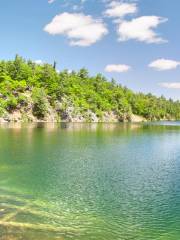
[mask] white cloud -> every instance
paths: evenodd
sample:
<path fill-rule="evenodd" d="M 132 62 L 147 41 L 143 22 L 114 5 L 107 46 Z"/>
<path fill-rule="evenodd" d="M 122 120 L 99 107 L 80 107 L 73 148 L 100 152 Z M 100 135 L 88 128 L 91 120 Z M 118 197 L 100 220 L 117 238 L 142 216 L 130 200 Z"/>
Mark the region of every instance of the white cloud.
<path fill-rule="evenodd" d="M 158 59 L 154 61 L 149 64 L 149 67 L 156 69 L 154 70 L 162 71 L 176 69 L 179 65 L 180 67 L 180 62 L 172 60 L 162 59 Z"/>
<path fill-rule="evenodd" d="M 131 68 L 130 66 L 122 64 L 110 64 L 109 66 L 108 64 L 105 68 L 105 71 L 108 72 L 116 72 L 120 73 L 124 72 L 128 72 Z"/>
<path fill-rule="evenodd" d="M 39 65 L 42 65 L 44 62 L 41 60 L 36 60 L 33 62 Z"/>
<path fill-rule="evenodd" d="M 162 83 L 159 83 L 159 85 L 165 88 L 172 89 L 180 89 L 180 82 L 174 82 L 172 83 L 166 82 Z"/>
<path fill-rule="evenodd" d="M 71 74 L 73 71 L 74 70 L 68 69 L 68 74 Z"/>
<path fill-rule="evenodd" d="M 50 4 L 56 1 L 54 0 L 48 0 L 49 5 Z"/>
<path fill-rule="evenodd" d="M 57 15 L 53 18 L 51 22 L 44 27 L 44 31 L 48 32 L 49 34 L 56 35 L 63 35 L 67 36 L 70 41 L 70 45 L 79 46 L 89 46 L 95 43 L 108 33 L 106 26 L 101 20 L 97 19 L 93 19 L 93 17 L 89 15 L 85 15 L 82 13 L 70 13 L 64 12 L 64 13 Z"/>
<path fill-rule="evenodd" d="M 109 3 L 108 6 L 107 10 L 105 11 L 105 15 L 109 17 L 116 18 L 122 18 L 127 15 L 130 14 L 136 13 L 137 11 L 137 5 L 134 3 L 126 3 L 117 1 L 113 1 Z"/>
<path fill-rule="evenodd" d="M 167 41 L 160 37 L 159 36 L 154 30 L 154 28 L 158 27 L 158 25 L 167 21 L 167 19 L 161 17 L 155 16 L 141 16 L 143 17 L 136 18 L 130 21 L 124 21 L 120 23 L 118 28 L 117 31 L 119 36 L 119 40 L 122 41 L 126 41 L 132 39 L 134 39 L 138 41 L 149 43 L 162 43 Z"/>

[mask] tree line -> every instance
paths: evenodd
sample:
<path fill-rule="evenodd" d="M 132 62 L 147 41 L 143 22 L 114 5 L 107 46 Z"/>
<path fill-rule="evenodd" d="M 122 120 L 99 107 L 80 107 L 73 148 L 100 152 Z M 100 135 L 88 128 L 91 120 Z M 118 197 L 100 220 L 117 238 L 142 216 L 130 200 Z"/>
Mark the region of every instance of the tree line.
<path fill-rule="evenodd" d="M 109 81 L 102 75 L 90 76 L 86 69 L 82 69 L 78 71 L 74 71 L 70 72 L 66 70 L 60 72 L 56 71 L 56 62 L 52 65 L 47 63 L 43 64 L 37 64 L 30 60 L 26 60 L 16 54 L 15 59 L 10 61 L 0 61 L 0 116 L 2 117 L 7 113 L 9 113 L 27 106 L 29 100 L 26 93 L 30 92 L 32 97 L 32 103 L 34 115 L 38 117 L 43 118 L 48 110 L 48 104 L 55 108 L 60 112 L 67 108 L 70 103 L 83 114 L 89 110 L 96 114 L 100 119 L 104 112 L 114 112 L 119 117 L 119 121 L 130 120 L 132 114 L 138 115 L 150 120 L 173 119 L 180 119 L 180 102 L 167 99 L 163 96 L 157 97 L 151 94 L 135 93 L 129 89 L 119 84 L 113 79 Z M 58 107 L 58 103 L 63 103 Z M 68 101 L 64 101 L 64 99 L 68 99 Z"/>

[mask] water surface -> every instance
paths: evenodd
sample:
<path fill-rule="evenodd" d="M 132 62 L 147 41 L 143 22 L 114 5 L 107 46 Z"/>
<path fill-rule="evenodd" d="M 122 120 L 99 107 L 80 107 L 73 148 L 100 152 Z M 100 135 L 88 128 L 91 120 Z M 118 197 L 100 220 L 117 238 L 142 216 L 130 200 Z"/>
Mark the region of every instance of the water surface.
<path fill-rule="evenodd" d="M 180 239 L 180 124 L 176 122 L 162 122 L 164 123 L 142 124 L 77 124 L 17 125 L 0 125 L 0 240 L 10 239 L 42 240 L 67 240 L 71 239 L 78 240 L 151 240 L 155 239 L 170 240 Z"/>

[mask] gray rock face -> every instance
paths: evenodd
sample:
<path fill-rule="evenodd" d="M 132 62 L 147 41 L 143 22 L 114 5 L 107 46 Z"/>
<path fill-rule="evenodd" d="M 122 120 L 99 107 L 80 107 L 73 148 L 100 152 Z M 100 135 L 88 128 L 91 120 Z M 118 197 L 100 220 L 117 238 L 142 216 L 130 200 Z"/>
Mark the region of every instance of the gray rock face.
<path fill-rule="evenodd" d="M 111 123 L 115 122 L 119 122 L 120 118 L 115 112 L 111 111 L 102 113 L 101 117 L 98 117 L 97 114 L 90 110 L 85 110 L 75 106 L 73 104 L 69 99 L 65 97 L 60 100 L 62 101 L 56 101 L 52 107 L 47 99 L 47 111 L 44 117 L 40 119 L 33 115 L 33 103 L 32 99 L 31 94 L 30 92 L 26 92 L 26 94 L 25 94 L 28 99 L 28 105 L 25 107 L 20 107 L 10 113 L 6 112 L 3 116 L 0 117 L 0 123 L 9 122 L 74 122 L 72 123 L 80 122 L 78 123 L 89 122 L 93 123 L 104 122 Z M 130 121 L 135 122 L 141 122 L 145 120 L 144 118 L 132 114 Z"/>

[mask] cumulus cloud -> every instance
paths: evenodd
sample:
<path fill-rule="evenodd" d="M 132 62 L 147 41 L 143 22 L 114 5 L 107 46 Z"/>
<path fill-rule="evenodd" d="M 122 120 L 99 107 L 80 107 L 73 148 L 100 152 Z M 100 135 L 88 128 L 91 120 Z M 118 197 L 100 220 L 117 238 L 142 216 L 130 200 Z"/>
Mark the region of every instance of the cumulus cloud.
<path fill-rule="evenodd" d="M 108 72 L 117 72 L 118 73 L 127 72 L 132 68 L 128 65 L 122 64 L 109 64 L 111 65 L 107 65 L 105 68 L 105 71 Z"/>
<path fill-rule="evenodd" d="M 158 59 L 154 61 L 149 64 L 149 67 L 156 69 L 154 70 L 162 71 L 176 69 L 179 65 L 180 67 L 180 62 L 177 61 L 164 59 L 162 58 L 163 59 Z"/>
<path fill-rule="evenodd" d="M 118 18 L 122 18 L 129 14 L 132 14 L 137 12 L 137 5 L 134 3 L 128 3 L 116 1 L 113 1 L 109 3 L 107 9 L 104 13 L 107 17 Z"/>
<path fill-rule="evenodd" d="M 162 82 L 164 83 L 159 83 L 159 85 L 165 88 L 172 89 L 180 89 L 180 82 L 175 82 L 171 83 L 167 82 Z"/>
<path fill-rule="evenodd" d="M 156 16 L 141 16 L 143 17 L 136 18 L 130 21 L 124 21 L 120 23 L 118 28 L 117 31 L 117 32 L 119 36 L 119 41 L 126 41 L 132 39 L 134 39 L 138 41 L 149 43 L 162 43 L 167 41 L 160 37 L 159 36 L 154 30 L 154 28 L 157 28 L 159 24 L 166 22 L 167 20 L 168 19 Z"/>
<path fill-rule="evenodd" d="M 62 35 L 67 36 L 70 41 L 70 45 L 79 46 L 89 46 L 95 43 L 108 33 L 106 26 L 102 21 L 103 20 L 95 19 L 89 15 L 85 15 L 82 13 L 72 13 L 64 12 L 64 13 L 57 15 L 53 18 L 51 22 L 44 27 L 44 31 L 45 31 L 52 35 Z"/>

